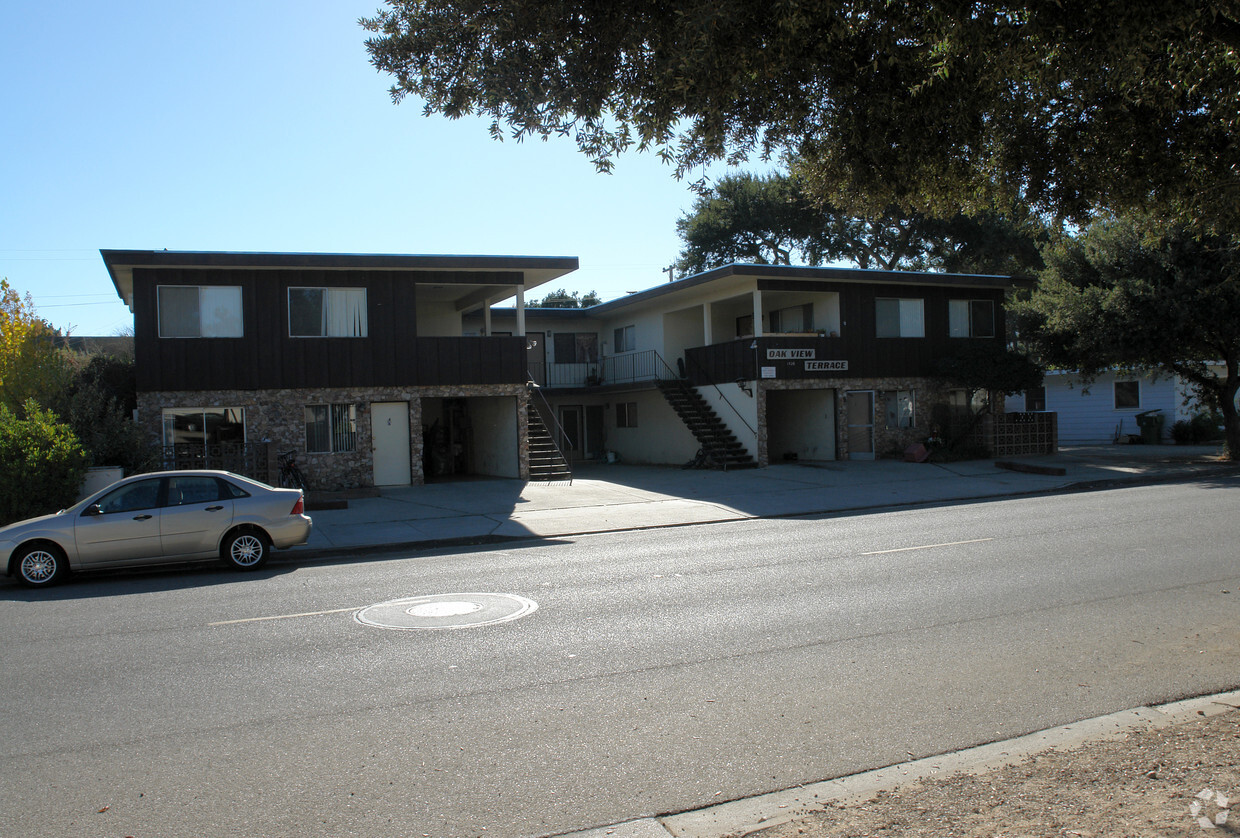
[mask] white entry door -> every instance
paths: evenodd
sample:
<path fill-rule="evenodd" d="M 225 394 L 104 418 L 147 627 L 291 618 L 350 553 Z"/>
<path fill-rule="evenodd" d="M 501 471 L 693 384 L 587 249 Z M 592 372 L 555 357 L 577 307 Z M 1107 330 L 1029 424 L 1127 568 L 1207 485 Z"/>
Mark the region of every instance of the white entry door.
<path fill-rule="evenodd" d="M 372 447 L 374 482 L 375 486 L 409 485 L 411 481 L 411 454 L 409 430 L 409 403 L 403 402 L 371 403 L 372 427 Z"/>

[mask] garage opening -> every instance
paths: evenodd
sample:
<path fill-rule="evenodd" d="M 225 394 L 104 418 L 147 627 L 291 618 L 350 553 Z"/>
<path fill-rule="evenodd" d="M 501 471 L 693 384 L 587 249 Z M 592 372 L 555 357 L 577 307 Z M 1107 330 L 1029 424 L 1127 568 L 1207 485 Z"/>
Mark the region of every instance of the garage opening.
<path fill-rule="evenodd" d="M 478 476 L 518 478 L 520 474 L 517 399 L 511 396 L 492 397 L 428 398 L 422 399 L 423 473 L 426 481 L 430 482 Z"/>
<path fill-rule="evenodd" d="M 772 464 L 794 460 L 827 461 L 836 459 L 835 391 L 831 389 L 807 389 L 803 390 L 766 390 L 767 448 L 768 461 Z"/>

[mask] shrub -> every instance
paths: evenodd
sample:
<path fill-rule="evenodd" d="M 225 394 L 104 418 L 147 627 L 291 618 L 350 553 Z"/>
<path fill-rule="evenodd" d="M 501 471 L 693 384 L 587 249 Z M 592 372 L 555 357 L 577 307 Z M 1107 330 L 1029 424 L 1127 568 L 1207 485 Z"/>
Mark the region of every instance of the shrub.
<path fill-rule="evenodd" d="M 1177 444 L 1197 444 L 1215 440 L 1221 437 L 1219 426 L 1222 420 L 1217 413 L 1199 413 L 1187 420 L 1180 420 L 1174 423 L 1171 429 L 1172 440 Z"/>
<path fill-rule="evenodd" d="M 52 512 L 75 503 L 88 463 L 88 457 L 76 435 L 69 426 L 59 423 L 54 414 L 41 408 L 31 399 L 24 404 L 25 418 L 20 418 L 7 406 L 0 404 L 0 525 Z"/>

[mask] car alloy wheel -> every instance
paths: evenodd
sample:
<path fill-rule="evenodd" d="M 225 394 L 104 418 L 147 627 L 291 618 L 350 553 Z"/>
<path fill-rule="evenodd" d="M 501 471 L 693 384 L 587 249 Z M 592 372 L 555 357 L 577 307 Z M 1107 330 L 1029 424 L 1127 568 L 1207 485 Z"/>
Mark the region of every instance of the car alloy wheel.
<path fill-rule="evenodd" d="M 33 587 L 49 586 L 61 580 L 65 572 L 66 563 L 62 554 L 54 547 L 38 545 L 27 549 L 17 560 L 18 577 L 23 584 Z"/>
<path fill-rule="evenodd" d="M 225 557 L 229 564 L 236 568 L 245 570 L 254 569 L 265 563 L 269 550 L 268 544 L 265 538 L 261 533 L 249 531 L 244 531 L 233 534 L 225 544 Z"/>

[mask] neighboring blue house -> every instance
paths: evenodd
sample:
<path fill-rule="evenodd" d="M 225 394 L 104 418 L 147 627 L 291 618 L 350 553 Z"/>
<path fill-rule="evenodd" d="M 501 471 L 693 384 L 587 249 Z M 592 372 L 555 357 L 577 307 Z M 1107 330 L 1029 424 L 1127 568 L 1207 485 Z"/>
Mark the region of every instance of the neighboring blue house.
<path fill-rule="evenodd" d="M 1190 417 L 1201 410 L 1193 402 L 1191 386 L 1176 376 L 1145 373 L 1114 372 L 1101 375 L 1086 386 L 1075 373 L 1051 371 L 1045 375 L 1043 388 L 1006 398 L 1006 411 L 1053 412 L 1058 413 L 1058 439 L 1061 446 L 1111 443 L 1142 434 L 1136 416 L 1149 411 L 1158 411 L 1163 417 L 1161 439 L 1169 441 L 1172 424 Z"/>

